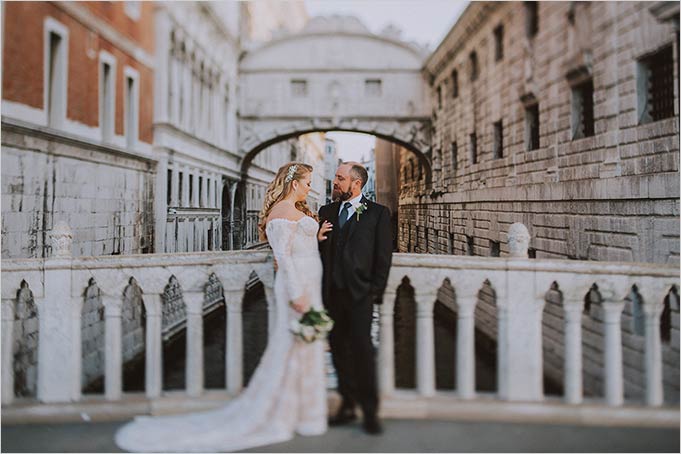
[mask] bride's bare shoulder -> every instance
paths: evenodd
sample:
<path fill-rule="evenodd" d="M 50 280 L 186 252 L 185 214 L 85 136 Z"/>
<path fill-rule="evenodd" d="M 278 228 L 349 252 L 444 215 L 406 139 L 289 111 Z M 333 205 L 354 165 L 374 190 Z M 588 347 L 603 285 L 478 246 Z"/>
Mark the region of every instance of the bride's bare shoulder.
<path fill-rule="evenodd" d="M 292 222 L 296 222 L 300 220 L 305 215 L 294 207 L 289 204 L 285 203 L 278 203 L 273 206 L 268 216 L 267 221 L 268 223 L 275 219 L 282 219 L 287 220 Z"/>

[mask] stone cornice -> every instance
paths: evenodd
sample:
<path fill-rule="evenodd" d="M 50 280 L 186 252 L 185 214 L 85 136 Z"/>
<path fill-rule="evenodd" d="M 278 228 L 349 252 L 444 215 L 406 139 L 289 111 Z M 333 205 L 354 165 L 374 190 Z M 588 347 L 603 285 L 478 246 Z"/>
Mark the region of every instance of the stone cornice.
<path fill-rule="evenodd" d="M 102 152 L 111 155 L 133 160 L 146 162 L 153 167 L 157 160 L 152 154 L 142 154 L 119 147 L 115 145 L 92 141 L 69 133 L 48 127 L 35 125 L 19 120 L 3 116 L 2 119 L 2 132 L 12 132 L 27 136 L 36 137 L 44 140 L 57 142 L 67 145 L 94 151 Z M 55 148 L 49 151 L 55 154 L 61 154 L 59 148 Z"/>
<path fill-rule="evenodd" d="M 424 64 L 423 69 L 424 74 L 429 81 L 439 73 L 454 59 L 456 55 L 468 42 L 466 38 L 477 31 L 488 18 L 490 14 L 501 6 L 501 2 L 471 2 L 466 8 L 460 17 L 437 48 L 427 59 Z"/>
<path fill-rule="evenodd" d="M 351 37 L 377 41 L 394 46 L 399 47 L 412 53 L 419 61 L 423 61 L 424 55 L 408 43 L 393 40 L 379 35 L 359 33 L 339 32 L 330 32 L 328 33 L 301 33 L 290 35 L 286 35 L 281 38 L 266 42 L 261 46 L 254 49 L 244 54 L 241 60 L 241 64 L 245 64 L 247 59 L 263 50 L 289 41 L 304 40 L 309 38 L 330 37 Z"/>

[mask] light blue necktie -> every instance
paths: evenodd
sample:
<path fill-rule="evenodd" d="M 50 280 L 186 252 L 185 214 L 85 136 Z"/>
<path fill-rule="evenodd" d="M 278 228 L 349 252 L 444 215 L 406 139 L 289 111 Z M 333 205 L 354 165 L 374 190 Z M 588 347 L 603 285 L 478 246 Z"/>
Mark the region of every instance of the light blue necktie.
<path fill-rule="evenodd" d="M 344 228 L 343 227 L 346 222 L 348 218 L 349 208 L 353 205 L 349 202 L 345 202 L 339 216 L 339 224 L 340 228 Z"/>

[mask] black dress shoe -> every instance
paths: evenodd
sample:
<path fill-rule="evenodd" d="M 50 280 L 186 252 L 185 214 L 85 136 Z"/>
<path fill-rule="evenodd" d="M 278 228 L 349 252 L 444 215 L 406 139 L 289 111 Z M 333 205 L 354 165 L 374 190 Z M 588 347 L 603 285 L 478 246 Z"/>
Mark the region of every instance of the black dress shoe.
<path fill-rule="evenodd" d="M 367 434 L 374 435 L 378 435 L 383 433 L 383 428 L 380 422 L 376 416 L 370 417 L 365 417 L 362 425 L 363 429 Z"/>
<path fill-rule="evenodd" d="M 328 419 L 328 424 L 331 426 L 336 426 L 348 424 L 356 420 L 357 417 L 353 408 L 349 407 L 341 407 L 337 414 Z"/>

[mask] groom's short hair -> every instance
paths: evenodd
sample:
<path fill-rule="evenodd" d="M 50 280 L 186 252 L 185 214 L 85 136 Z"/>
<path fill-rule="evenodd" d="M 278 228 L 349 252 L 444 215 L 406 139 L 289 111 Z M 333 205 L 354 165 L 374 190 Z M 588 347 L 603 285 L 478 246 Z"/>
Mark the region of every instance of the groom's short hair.
<path fill-rule="evenodd" d="M 361 187 L 364 187 L 368 180 L 368 173 L 365 167 L 359 163 L 354 161 L 347 161 L 342 163 L 345 165 L 351 165 L 350 174 L 353 180 L 357 179 L 361 180 Z"/>

